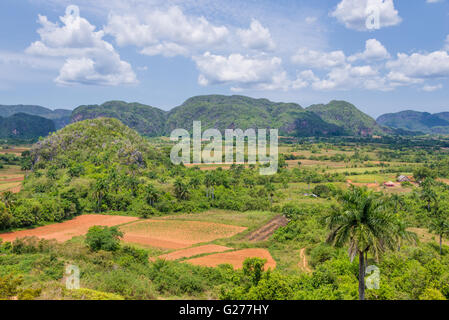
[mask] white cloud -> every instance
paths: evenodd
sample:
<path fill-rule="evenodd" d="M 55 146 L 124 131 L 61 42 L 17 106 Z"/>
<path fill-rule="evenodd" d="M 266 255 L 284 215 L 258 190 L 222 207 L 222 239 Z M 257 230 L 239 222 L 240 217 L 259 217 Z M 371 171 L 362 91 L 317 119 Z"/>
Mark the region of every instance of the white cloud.
<path fill-rule="evenodd" d="M 387 68 L 391 69 L 394 73 L 403 75 L 405 77 L 413 79 L 423 79 L 442 78 L 449 77 L 449 54 L 445 51 L 437 51 L 426 54 L 414 53 L 410 55 L 399 53 L 396 60 L 390 61 L 387 64 Z"/>
<path fill-rule="evenodd" d="M 398 25 L 402 20 L 394 6 L 393 0 L 342 0 L 331 14 L 334 17 L 348 28 L 360 31 L 368 31 L 367 24 L 367 20 L 372 16 L 378 17 L 379 24 L 376 28 L 380 28 Z"/>
<path fill-rule="evenodd" d="M 232 54 L 227 56 L 214 55 L 207 51 L 204 55 L 195 57 L 194 59 L 200 72 L 199 81 L 200 85 L 231 83 L 239 85 L 244 85 L 251 86 L 264 84 L 266 85 L 276 83 L 279 88 L 281 80 L 285 79 L 285 75 L 281 67 L 282 60 L 276 57 L 270 58 L 256 58 L 244 56 L 240 54 Z"/>
<path fill-rule="evenodd" d="M 426 0 L 426 2 L 432 4 L 432 3 L 436 3 L 443 2 L 443 0 Z"/>
<path fill-rule="evenodd" d="M 422 88 L 422 90 L 427 92 L 431 92 L 442 89 L 443 87 L 442 83 L 437 85 L 433 85 L 435 86 L 429 85 L 427 85 Z"/>
<path fill-rule="evenodd" d="M 119 85 L 122 84 L 133 84 L 137 82 L 136 77 L 129 63 L 121 60 L 119 54 L 116 52 L 111 44 L 103 40 L 104 35 L 104 31 L 95 31 L 96 27 L 92 25 L 85 19 L 80 17 L 78 7 L 74 6 L 67 7 L 65 16 L 59 18 L 63 24 L 62 26 L 48 21 L 47 17 L 39 15 L 39 22 L 42 26 L 38 31 L 40 36 L 40 40 L 33 43 L 25 50 L 28 55 L 55 57 L 64 57 L 66 60 L 60 71 L 59 76 L 54 80 L 59 84 Z"/>
<path fill-rule="evenodd" d="M 333 51 L 328 53 L 314 50 L 300 49 L 291 59 L 293 63 L 304 66 L 312 68 L 326 69 L 344 65 L 346 61 L 346 57 L 343 51 Z"/>
<path fill-rule="evenodd" d="M 139 52 L 142 54 L 152 56 L 158 55 L 162 55 L 166 57 L 173 57 L 179 55 L 187 56 L 189 52 L 188 49 L 175 43 L 171 42 L 164 42 L 152 46 L 148 46 L 144 48 Z"/>
<path fill-rule="evenodd" d="M 142 48 L 141 53 L 150 55 L 161 54 L 166 56 L 185 55 L 192 49 L 196 48 L 205 50 L 211 48 L 212 46 L 222 44 L 226 39 L 229 33 L 228 29 L 224 26 L 215 26 L 210 23 L 203 17 L 186 16 L 179 7 L 173 6 L 165 10 L 157 10 L 140 14 L 124 15 L 110 14 L 105 32 L 115 37 L 117 44 L 121 46 L 132 45 Z"/>
<path fill-rule="evenodd" d="M 253 19 L 250 26 L 250 29 L 238 29 L 237 34 L 244 48 L 260 50 L 272 50 L 275 48 L 275 44 L 271 36 L 269 29 L 262 26 L 262 24 L 257 20 Z"/>
<path fill-rule="evenodd" d="M 319 79 L 314 73 L 312 70 L 307 70 L 300 72 L 297 76 L 296 80 L 293 81 L 291 85 L 292 89 L 301 89 L 309 86 L 311 83 L 319 81 Z"/>
<path fill-rule="evenodd" d="M 348 64 L 344 65 L 346 66 L 335 68 L 328 73 L 325 79 L 313 82 L 313 88 L 317 90 L 347 90 L 355 88 L 376 89 L 381 89 L 379 86 L 373 87 L 373 82 L 382 83 L 381 78 L 376 70 L 375 70 L 370 66 L 360 66 L 354 67 Z"/>
<path fill-rule="evenodd" d="M 366 41 L 365 50 L 364 52 L 355 54 L 355 55 L 349 57 L 348 60 L 352 62 L 358 60 L 365 60 L 369 61 L 374 60 L 384 60 L 390 58 L 390 55 L 387 50 L 378 40 L 374 39 L 370 39 Z"/>

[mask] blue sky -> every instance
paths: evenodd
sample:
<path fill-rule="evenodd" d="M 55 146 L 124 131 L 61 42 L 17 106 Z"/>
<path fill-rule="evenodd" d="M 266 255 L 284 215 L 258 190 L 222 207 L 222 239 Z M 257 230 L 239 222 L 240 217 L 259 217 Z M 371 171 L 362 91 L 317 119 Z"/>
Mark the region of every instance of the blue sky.
<path fill-rule="evenodd" d="M 333 99 L 349 101 L 372 116 L 408 109 L 432 112 L 449 111 L 449 0 L 290 0 L 270 1 L 264 0 L 228 1 L 196 0 L 172 1 L 150 0 L 1 0 L 0 5 L 0 104 L 37 104 L 53 108 L 74 108 L 82 104 L 95 104 L 110 100 L 137 101 L 167 110 L 180 104 L 191 96 L 207 94 L 239 94 L 286 102 L 295 102 L 305 107 L 315 103 L 326 103 Z"/>

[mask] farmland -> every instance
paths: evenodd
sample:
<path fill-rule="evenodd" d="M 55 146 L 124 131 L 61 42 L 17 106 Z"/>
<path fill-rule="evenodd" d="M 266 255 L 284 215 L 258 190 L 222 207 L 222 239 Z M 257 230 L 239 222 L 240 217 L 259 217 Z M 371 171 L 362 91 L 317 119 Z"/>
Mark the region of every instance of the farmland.
<path fill-rule="evenodd" d="M 380 208 L 367 212 L 386 215 L 379 218 L 389 222 L 395 237 L 385 239 L 393 245 L 379 254 L 369 250 L 364 253 L 365 264 L 380 266 L 384 279 L 382 291 L 366 290 L 366 299 L 423 299 L 431 295 L 446 298 L 445 276 L 448 263 L 447 235 L 437 229 L 437 214 L 446 202 L 448 172 L 446 160 L 447 151 L 438 145 L 430 146 L 397 148 L 394 141 L 381 142 L 361 141 L 300 141 L 280 146 L 280 169 L 274 176 L 261 176 L 258 169 L 262 165 L 216 164 L 174 166 L 167 162 L 171 143 L 163 139 L 144 139 L 114 120 L 104 119 L 74 124 L 56 133 L 56 137 L 42 143 L 29 155 L 25 154 L 13 164 L 5 164 L 0 172 L 4 184 L 15 183 L 23 189 L 16 194 L 2 193 L 2 226 L 0 250 L 0 277 L 14 275 L 23 279 L 19 290 L 36 290 L 35 299 L 93 299 L 101 297 L 135 299 L 358 299 L 358 261 L 348 258 L 348 243 L 336 246 L 329 240 L 332 229 L 331 217 L 348 211 L 347 198 L 371 199 Z M 74 264 L 81 269 L 80 288 L 89 294 L 64 289 L 64 267 Z M 30 171 L 26 165 L 31 159 L 36 159 Z M 421 275 L 417 284 L 416 271 Z"/>

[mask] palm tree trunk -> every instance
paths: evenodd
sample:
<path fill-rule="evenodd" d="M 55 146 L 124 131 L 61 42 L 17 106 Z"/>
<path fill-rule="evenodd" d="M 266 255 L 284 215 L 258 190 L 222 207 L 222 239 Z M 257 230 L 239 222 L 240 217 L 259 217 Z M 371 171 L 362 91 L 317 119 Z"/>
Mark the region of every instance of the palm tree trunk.
<path fill-rule="evenodd" d="M 440 233 L 440 255 L 442 255 L 442 236 Z"/>
<path fill-rule="evenodd" d="M 361 250 L 359 253 L 359 300 L 365 300 L 365 282 L 364 284 L 365 272 L 364 254 Z"/>

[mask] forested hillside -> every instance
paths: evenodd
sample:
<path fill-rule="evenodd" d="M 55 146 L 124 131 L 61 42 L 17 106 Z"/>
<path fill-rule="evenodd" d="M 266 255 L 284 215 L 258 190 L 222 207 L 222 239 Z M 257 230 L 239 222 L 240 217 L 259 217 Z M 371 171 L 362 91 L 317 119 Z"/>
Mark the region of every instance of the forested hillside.
<path fill-rule="evenodd" d="M 9 117 L 13 115 L 19 113 L 23 113 L 38 116 L 52 120 L 55 124 L 56 129 L 59 129 L 65 126 L 70 122 L 71 110 L 60 109 L 52 110 L 41 106 L 27 105 L 0 105 L 0 117 Z"/>
<path fill-rule="evenodd" d="M 35 116 L 23 113 L 18 113 L 11 116 L 4 118 L 0 117 L 0 138 L 13 139 L 34 139 L 38 137 L 43 137 L 47 136 L 50 132 L 54 132 L 56 129 L 54 123 L 50 120 L 39 116 Z"/>
<path fill-rule="evenodd" d="M 159 136 L 164 134 L 166 121 L 166 112 L 163 111 L 157 108 L 137 103 L 128 103 L 120 101 L 110 101 L 100 105 L 93 105 L 81 106 L 75 109 L 72 114 L 72 122 L 82 121 L 88 119 L 93 119 L 101 117 L 108 117 L 118 119 L 123 123 L 139 132 L 140 134 L 148 136 Z"/>
<path fill-rule="evenodd" d="M 449 113 L 445 112 L 441 113 L 433 114 L 426 112 L 421 112 L 408 110 L 400 112 L 381 115 L 376 121 L 380 124 L 389 127 L 421 132 L 431 134 L 449 134 Z"/>
<path fill-rule="evenodd" d="M 335 100 L 326 105 L 321 104 L 309 106 L 307 110 L 312 112 L 318 115 L 325 121 L 344 128 L 348 135 L 359 136 L 382 135 L 393 133 L 378 125 L 374 119 L 362 112 L 353 105 L 345 101 L 335 101 Z"/>

